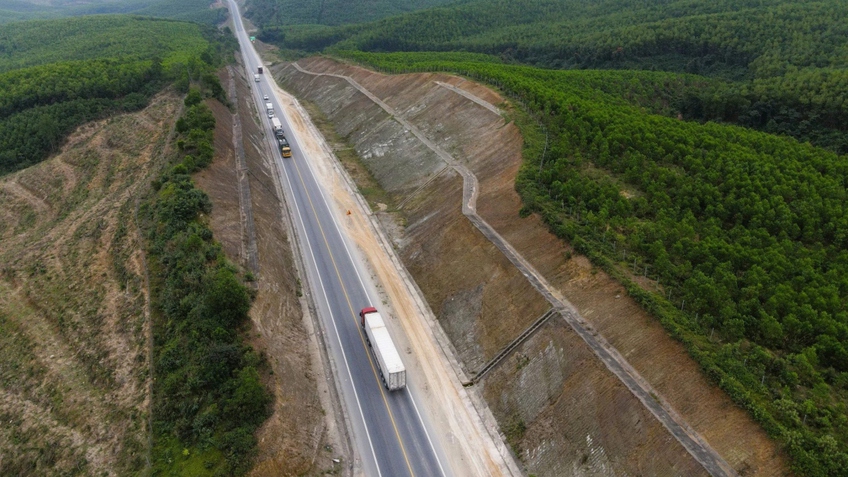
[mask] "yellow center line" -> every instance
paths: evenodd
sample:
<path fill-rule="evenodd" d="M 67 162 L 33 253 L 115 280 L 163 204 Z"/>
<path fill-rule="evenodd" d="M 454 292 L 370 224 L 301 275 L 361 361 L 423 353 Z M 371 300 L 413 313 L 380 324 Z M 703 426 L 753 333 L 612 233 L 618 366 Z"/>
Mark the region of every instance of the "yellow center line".
<path fill-rule="evenodd" d="M 407 466 L 412 477 L 416 476 L 410 463 L 405 447 L 386 397 L 386 393 L 373 362 L 369 357 L 369 363 L 376 381 L 380 390 L 383 401 L 387 411 Z M 360 323 L 356 319 L 356 313 L 352 305 L 347 291 L 334 258 L 332 250 L 329 245 L 316 211 L 310 195 L 306 193 L 307 198 L 314 217 L 315 217 L 324 242 L 327 249 L 350 311 L 358 327 Z M 299 168 L 297 162 L 293 163 L 305 193 L 307 189 Z M 368 348 L 363 337 L 361 332 L 359 332 L 360 341 L 366 354 L 369 354 Z"/>

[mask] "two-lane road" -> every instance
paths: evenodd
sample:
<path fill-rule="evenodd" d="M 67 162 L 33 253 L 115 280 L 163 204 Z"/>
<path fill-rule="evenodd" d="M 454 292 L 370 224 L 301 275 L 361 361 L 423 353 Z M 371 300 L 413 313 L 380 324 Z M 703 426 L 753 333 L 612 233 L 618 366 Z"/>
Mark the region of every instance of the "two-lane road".
<path fill-rule="evenodd" d="M 329 355 L 335 363 L 336 377 L 345 406 L 357 460 L 355 471 L 370 476 L 398 477 L 452 476 L 445 462 L 444 454 L 429 427 L 427 416 L 422 416 L 416 403 L 418 379 L 409 373 L 407 389 L 391 392 L 384 388 L 358 322 L 359 309 L 368 306 L 381 307 L 373 285 L 364 280 L 363 265 L 342 233 L 337 221 L 338 211 L 328 202 L 296 137 L 291 132 L 290 121 L 269 82 L 273 80 L 267 68 L 259 82 L 251 81 L 261 63 L 244 29 L 240 14 L 233 0 L 229 0 L 237 36 L 253 90 L 254 99 L 262 118 L 286 196 L 286 204 L 293 216 L 310 287 L 326 339 Z M 265 111 L 266 94 L 283 126 L 293 153 L 291 158 L 282 158 Z"/>

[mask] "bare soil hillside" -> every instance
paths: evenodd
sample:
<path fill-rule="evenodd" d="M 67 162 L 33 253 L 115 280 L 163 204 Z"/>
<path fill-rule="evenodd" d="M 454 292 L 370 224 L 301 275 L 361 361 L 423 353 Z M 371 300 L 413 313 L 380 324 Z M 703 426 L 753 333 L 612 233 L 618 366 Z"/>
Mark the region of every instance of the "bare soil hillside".
<path fill-rule="evenodd" d="M 176 95 L 165 93 L 157 96 L 145 110 L 86 125 L 71 136 L 60 154 L 38 165 L 0 179 L 0 395 L 0 475 L 126 475 L 143 470 L 146 464 L 148 411 L 147 296 L 141 243 L 135 221 L 135 199 L 163 163 L 167 138 L 182 104 Z"/>
<path fill-rule="evenodd" d="M 498 94 L 469 80 L 442 74 L 385 75 L 315 57 L 297 63 L 305 72 L 287 63 L 274 68 L 275 74 L 285 87 L 316 107 L 339 136 L 355 151 L 368 174 L 351 174 L 369 194 L 368 175 L 379 184 L 391 209 L 382 213 L 402 258 L 452 342 L 464 370 L 471 375 L 545 311 L 549 305 L 491 243 L 486 240 L 461 213 L 461 177 L 392 116 L 344 79 L 320 74 L 344 75 L 353 79 L 468 168 L 480 179 L 477 212 L 527 258 L 633 366 L 741 475 L 784 475 L 788 472 L 785 458 L 750 417 L 703 377 L 683 348 L 625 294 L 622 287 L 582 257 L 576 256 L 535 217 L 519 218 L 520 200 L 514 189 L 514 180 L 521 163 L 521 137 L 517 128 L 494 111 L 492 105 L 509 108 Z M 532 475 L 705 475 L 704 471 L 643 406 L 597 359 L 581 339 L 562 321 L 549 321 L 477 385 L 498 419 L 505 436 Z"/>

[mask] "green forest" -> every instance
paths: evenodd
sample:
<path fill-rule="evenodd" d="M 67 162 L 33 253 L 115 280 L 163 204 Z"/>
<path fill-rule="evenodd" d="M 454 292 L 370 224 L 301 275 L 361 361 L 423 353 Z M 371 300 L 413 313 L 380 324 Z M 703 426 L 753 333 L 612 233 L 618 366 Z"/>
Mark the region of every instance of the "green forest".
<path fill-rule="evenodd" d="M 150 97 L 167 85 L 176 81 L 178 88 L 186 90 L 190 76 L 200 77 L 203 63 L 219 57 L 222 49 L 232 48 L 232 40 L 225 40 L 217 30 L 191 23 L 120 16 L 99 16 L 14 23 L 7 25 L 0 31 L 0 174 L 11 172 L 37 163 L 59 148 L 65 137 L 83 123 L 124 111 L 134 111 L 146 106 Z"/>
<path fill-rule="evenodd" d="M 775 0 L 759 1 L 727 0 L 709 3 L 699 0 L 670 0 L 648 3 L 629 0 L 575 1 L 543 0 L 477 0 L 404 14 L 368 23 L 335 26 L 289 25 L 278 27 L 264 24 L 262 38 L 293 52 L 344 51 L 396 52 L 457 51 L 494 55 L 509 64 L 523 64 L 552 69 L 615 69 L 661 71 L 695 74 L 713 79 L 710 88 L 685 90 L 673 105 L 687 120 L 725 122 L 798 138 L 843 154 L 848 153 L 848 120 L 846 94 L 848 55 L 844 39 L 848 34 L 848 5 L 844 1 L 830 2 Z"/>
<path fill-rule="evenodd" d="M 188 21 L 216 25 L 226 19 L 227 11 L 223 8 L 210 9 L 211 0 L 182 0 L 177 2 L 170 0 L 94 0 L 86 2 L 54 2 L 48 6 L 40 2 L 36 3 L 23 0 L 0 0 L 0 24 L 12 22 L 73 16 L 113 14 L 131 14 Z"/>
<path fill-rule="evenodd" d="M 264 359 L 241 340 L 252 298 L 252 291 L 243 284 L 239 272 L 227 259 L 204 218 L 212 210 L 208 196 L 194 186 L 190 174 L 208 165 L 212 161 L 215 120 L 202 98 L 211 94 L 192 88 L 185 100 L 187 109 L 176 125 L 179 161 L 154 182 L 154 193 L 143 206 L 148 236 L 154 309 L 154 336 L 153 475 L 242 475 L 248 470 L 256 448 L 255 431 L 269 415 L 272 397 L 261 382 L 259 373 L 267 371 Z"/>
<path fill-rule="evenodd" d="M 354 1 L 344 0 L 248 0 L 245 14 L 259 27 L 269 28 L 281 25 L 328 25 L 332 26 L 366 22 L 427 8 L 456 2 L 456 0 L 358 0 Z"/>
<path fill-rule="evenodd" d="M 347 52 L 346 57 L 387 72 L 452 71 L 492 84 L 506 92 L 534 118 L 524 125 L 526 162 L 515 185 L 526 203 L 522 214 L 540 213 L 554 232 L 626 284 L 629 293 L 659 318 L 671 334 L 683 342 L 708 375 L 785 446 L 799 475 L 838 476 L 848 467 L 848 309 L 844 298 L 848 293 L 848 162 L 836 153 L 788 138 L 731 125 L 685 121 L 661 115 L 668 109 L 663 97 L 677 97 L 681 90 L 704 86 L 700 77 L 639 71 L 559 71 L 504 64 L 496 58 L 468 54 Z M 645 290 L 632 280 L 642 274 L 655 281 L 655 290 Z"/>

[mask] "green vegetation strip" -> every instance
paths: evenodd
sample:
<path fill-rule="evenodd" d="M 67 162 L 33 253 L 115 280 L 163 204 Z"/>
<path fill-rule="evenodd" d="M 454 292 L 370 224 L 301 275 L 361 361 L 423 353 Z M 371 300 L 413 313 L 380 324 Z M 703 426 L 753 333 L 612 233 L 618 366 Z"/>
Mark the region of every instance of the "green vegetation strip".
<path fill-rule="evenodd" d="M 799 475 L 840 476 L 848 466 L 848 349 L 848 311 L 843 297 L 848 295 L 848 162 L 834 153 L 792 140 L 732 126 L 693 123 L 651 114 L 629 103 L 651 104 L 649 98 L 622 100 L 626 96 L 668 87 L 663 76 L 626 72 L 639 80 L 620 84 L 621 73 L 610 72 L 607 81 L 619 87 L 601 86 L 604 72 L 552 71 L 480 61 L 438 61 L 438 54 L 379 54 L 348 52 L 347 57 L 386 71 L 452 71 L 501 87 L 531 114 L 518 121 L 526 136 L 525 163 L 515 184 L 525 203 L 522 213 L 538 212 L 557 234 L 625 284 L 630 294 L 661 321 L 670 334 L 681 341 L 708 375 L 785 446 Z M 646 288 L 635 283 L 636 275 L 651 279 Z"/>
<path fill-rule="evenodd" d="M 154 447 L 153 454 L 153 475 L 242 475 L 248 470 L 256 448 L 255 431 L 269 415 L 272 397 L 261 382 L 260 372 L 266 372 L 267 364 L 245 341 L 252 293 L 242 282 L 239 271 L 226 259 L 220 245 L 214 240 L 206 218 L 212 208 L 208 196 L 194 186 L 189 174 L 208 165 L 212 161 L 215 120 L 198 90 L 192 90 L 186 98 L 187 110 L 176 124 L 181 160 L 154 182 L 155 193 L 142 207 L 147 233 L 152 292 L 154 345 L 153 356 L 154 381 L 153 416 Z"/>

